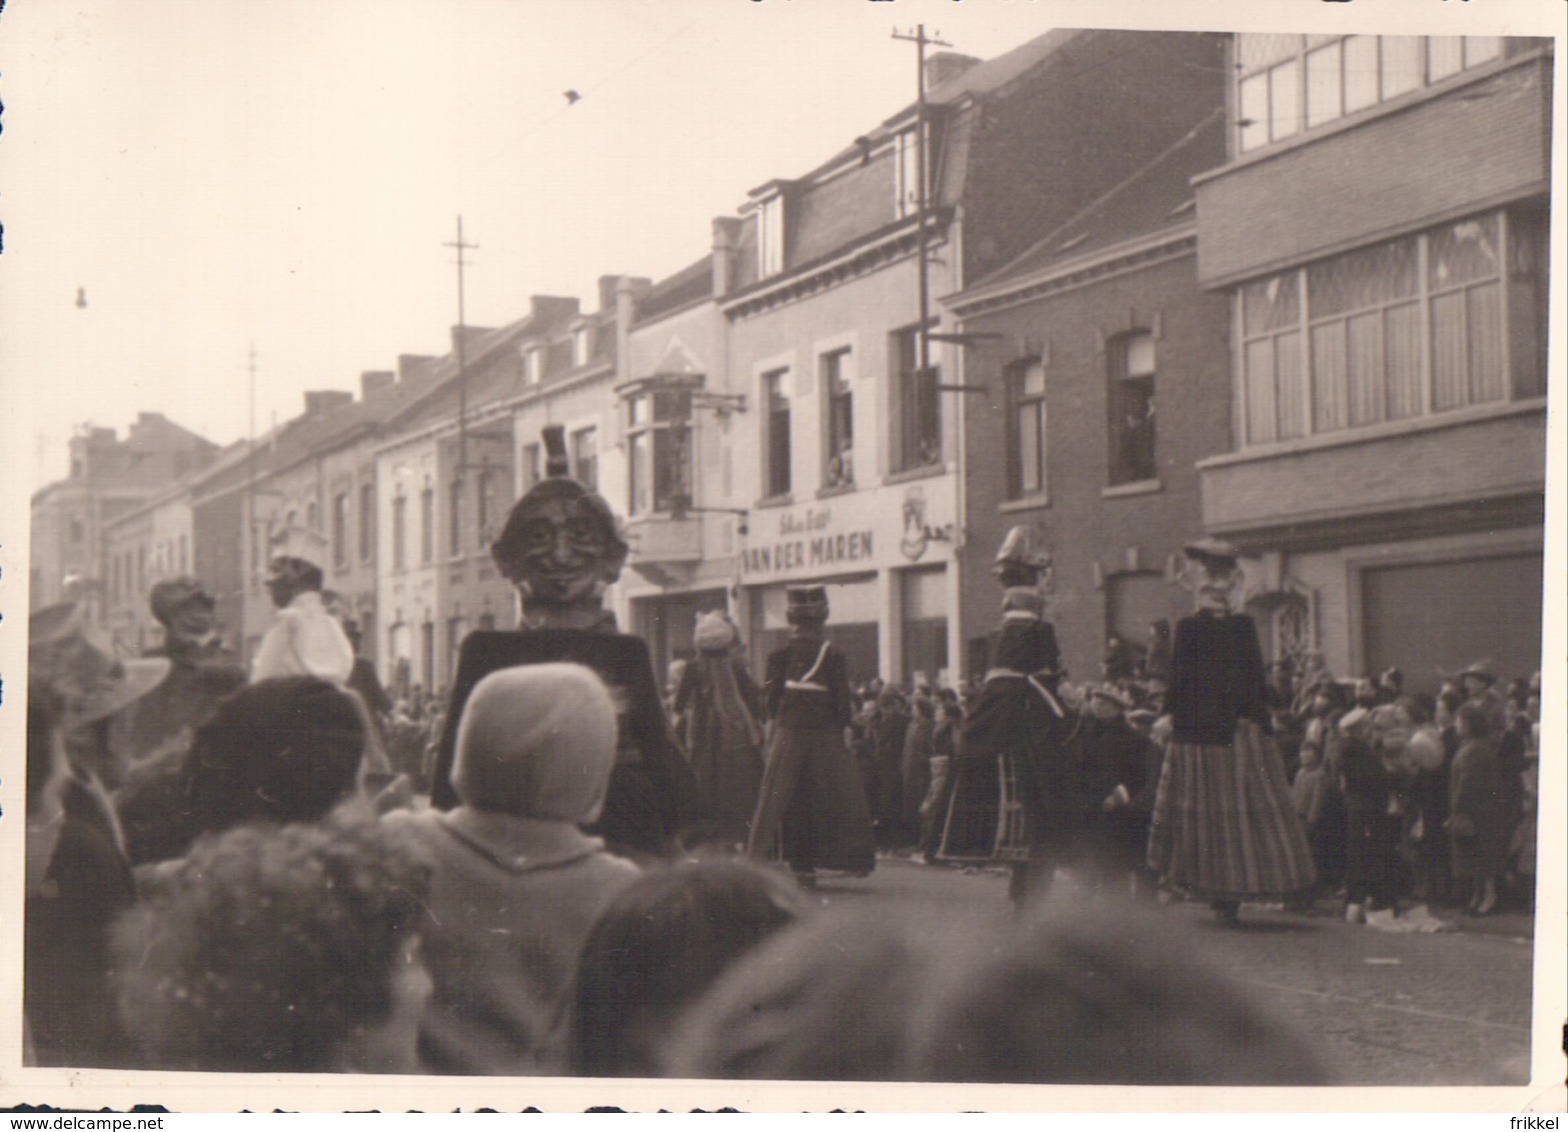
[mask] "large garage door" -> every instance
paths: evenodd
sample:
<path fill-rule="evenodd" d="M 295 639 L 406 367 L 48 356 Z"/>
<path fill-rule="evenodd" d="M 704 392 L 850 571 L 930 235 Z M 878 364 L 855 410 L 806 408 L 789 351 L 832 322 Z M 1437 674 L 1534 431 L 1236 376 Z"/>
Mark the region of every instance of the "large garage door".
<path fill-rule="evenodd" d="M 1483 657 L 1493 660 L 1504 679 L 1528 675 L 1541 667 L 1542 558 L 1538 553 L 1455 562 L 1368 569 L 1362 575 L 1366 668 L 1371 674 L 1396 665 L 1404 671 L 1408 690 L 1435 690 L 1439 681 L 1438 668 L 1451 671 Z"/>

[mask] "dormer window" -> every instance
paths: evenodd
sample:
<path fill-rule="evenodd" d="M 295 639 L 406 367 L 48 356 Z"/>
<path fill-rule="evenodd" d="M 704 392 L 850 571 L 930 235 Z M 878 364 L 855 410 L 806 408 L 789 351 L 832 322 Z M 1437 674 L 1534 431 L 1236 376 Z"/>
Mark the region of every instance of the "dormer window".
<path fill-rule="evenodd" d="M 757 238 L 759 275 L 764 278 L 780 273 L 784 267 L 784 202 L 781 196 L 775 195 L 759 202 L 757 213 Z"/>
<path fill-rule="evenodd" d="M 575 327 L 572 333 L 571 345 L 572 351 L 572 364 L 574 368 L 583 366 L 587 364 L 590 356 L 590 327 L 586 325 Z"/>
<path fill-rule="evenodd" d="M 524 383 L 531 385 L 538 384 L 542 379 L 544 371 L 545 351 L 541 346 L 531 345 L 524 348 L 523 356 Z"/>

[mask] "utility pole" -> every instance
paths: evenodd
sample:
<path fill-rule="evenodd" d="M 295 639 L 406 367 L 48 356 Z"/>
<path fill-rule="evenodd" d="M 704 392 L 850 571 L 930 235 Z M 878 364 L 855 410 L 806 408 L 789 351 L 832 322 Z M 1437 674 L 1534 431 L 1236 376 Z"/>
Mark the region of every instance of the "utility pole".
<path fill-rule="evenodd" d="M 893 32 L 892 39 L 916 43 L 917 49 L 916 155 L 917 172 L 918 286 L 919 290 L 917 340 L 919 372 L 922 376 L 930 370 L 930 342 L 927 323 L 929 292 L 927 240 L 928 229 L 927 111 L 925 77 L 926 46 L 952 47 L 939 38 L 939 31 L 928 37 L 922 24 L 918 24 L 914 34 Z"/>
<path fill-rule="evenodd" d="M 466 250 L 477 250 L 479 245 L 465 243 L 463 235 L 463 222 L 460 214 L 457 218 L 457 240 L 443 245 L 456 249 L 458 312 L 458 332 L 456 336 L 456 349 L 458 368 L 459 406 L 458 435 L 458 455 L 455 478 L 460 482 L 463 478 L 468 466 L 466 450 L 467 436 L 467 383 L 465 350 L 466 346 L 465 280 L 464 273 L 466 263 L 464 255 Z"/>

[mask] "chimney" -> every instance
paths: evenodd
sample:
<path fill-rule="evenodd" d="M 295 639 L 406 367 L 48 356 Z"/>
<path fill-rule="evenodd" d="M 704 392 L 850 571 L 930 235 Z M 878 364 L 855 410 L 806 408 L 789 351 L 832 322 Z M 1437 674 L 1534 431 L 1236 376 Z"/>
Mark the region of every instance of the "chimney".
<path fill-rule="evenodd" d="M 982 61 L 978 58 L 955 52 L 937 52 L 926 59 L 924 80 L 928 92 L 946 82 L 963 74 Z"/>
<path fill-rule="evenodd" d="M 712 293 L 715 299 L 721 299 L 729 293 L 733 284 L 734 250 L 739 239 L 741 220 L 736 217 L 719 217 L 712 220 Z"/>
<path fill-rule="evenodd" d="M 580 310 L 579 300 L 575 297 L 570 297 L 543 295 L 530 296 L 530 321 L 543 324 L 545 329 L 577 317 Z"/>
<path fill-rule="evenodd" d="M 461 344 L 466 353 L 471 353 L 477 349 L 481 338 L 492 333 L 494 328 L 479 327 L 470 325 L 462 326 L 453 325 L 451 329 L 452 350 L 455 355 Z"/>
<path fill-rule="evenodd" d="M 361 387 L 361 401 L 368 401 L 372 396 L 391 388 L 396 383 L 397 375 L 391 371 L 364 371 L 361 375 L 360 383 Z"/>
<path fill-rule="evenodd" d="M 401 385 L 425 380 L 433 373 L 437 362 L 436 358 L 426 355 L 403 354 L 398 356 L 397 367 L 397 380 Z"/>
<path fill-rule="evenodd" d="M 652 281 L 644 277 L 620 276 L 616 282 L 614 310 L 615 322 L 615 341 L 617 372 L 617 381 L 626 381 L 630 376 L 626 369 L 630 363 L 629 336 L 637 305 L 652 287 Z"/>
<path fill-rule="evenodd" d="M 610 314 L 616 310 L 616 297 L 621 277 L 614 275 L 601 275 L 598 280 L 598 302 L 597 311 L 601 314 Z"/>
<path fill-rule="evenodd" d="M 315 416 L 353 402 L 353 395 L 351 391 L 331 390 L 305 391 L 305 416 Z"/>

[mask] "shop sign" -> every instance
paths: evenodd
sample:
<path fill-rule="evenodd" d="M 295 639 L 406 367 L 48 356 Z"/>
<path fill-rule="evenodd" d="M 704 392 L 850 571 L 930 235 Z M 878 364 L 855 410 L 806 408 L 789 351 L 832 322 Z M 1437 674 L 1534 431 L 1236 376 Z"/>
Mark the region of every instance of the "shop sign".
<path fill-rule="evenodd" d="M 779 517 L 776 538 L 745 547 L 740 556 L 743 573 L 749 576 L 764 576 L 871 562 L 875 552 L 874 532 L 870 528 L 844 531 L 833 529 L 831 507 L 782 512 Z"/>

